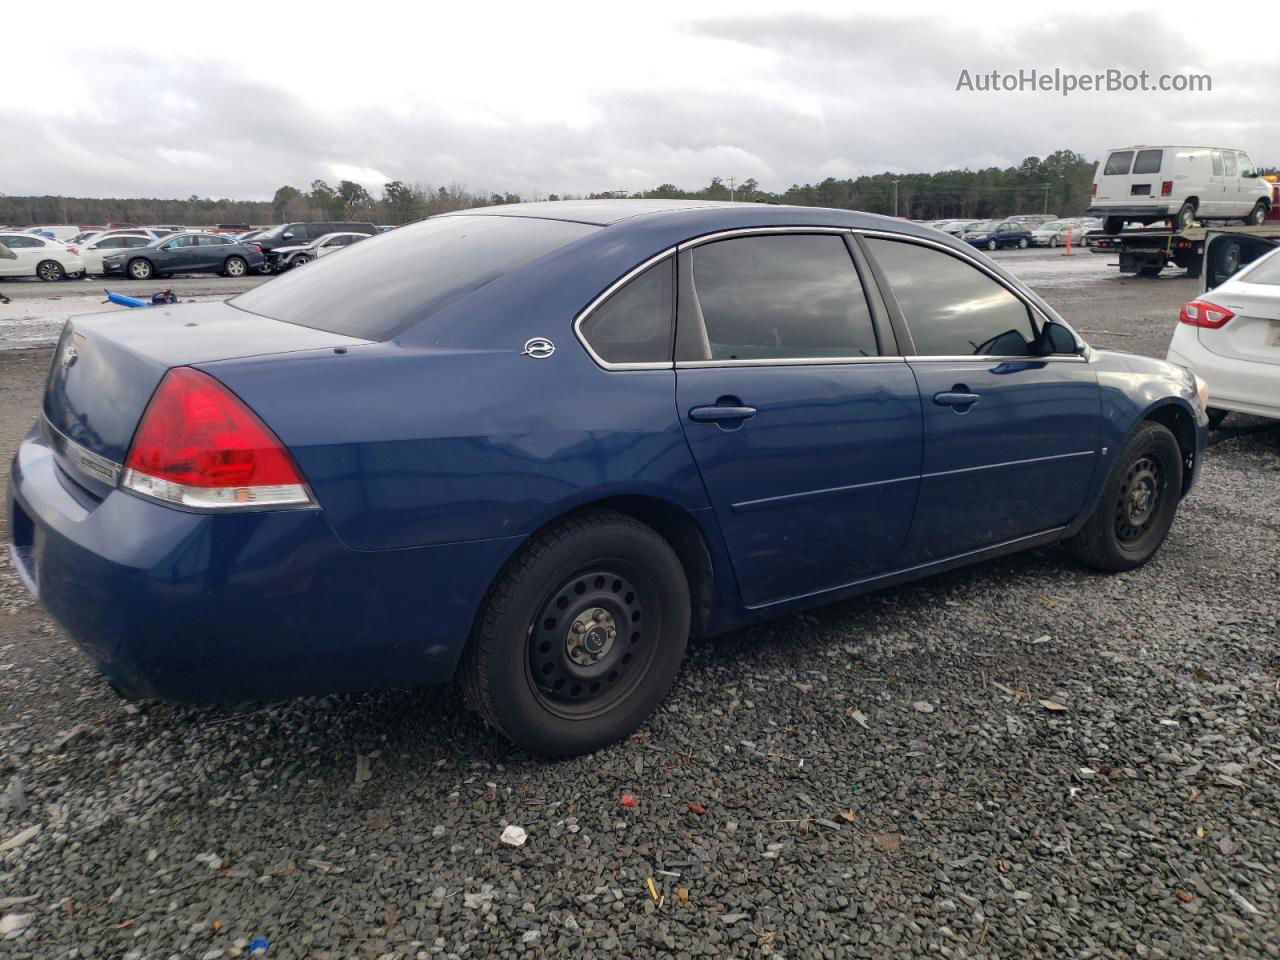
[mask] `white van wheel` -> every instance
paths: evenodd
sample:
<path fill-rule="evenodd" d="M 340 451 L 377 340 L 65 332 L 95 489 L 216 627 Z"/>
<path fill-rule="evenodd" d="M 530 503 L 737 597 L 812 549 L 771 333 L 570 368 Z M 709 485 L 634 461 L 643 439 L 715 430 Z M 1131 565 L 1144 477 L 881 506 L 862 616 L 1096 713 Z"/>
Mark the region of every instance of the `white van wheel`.
<path fill-rule="evenodd" d="M 1268 208 L 1265 201 L 1259 200 L 1245 219 L 1245 223 L 1249 225 L 1258 226 L 1262 225 L 1266 220 L 1268 212 Z"/>
<path fill-rule="evenodd" d="M 1196 208 L 1193 202 L 1187 200 L 1181 206 L 1174 220 L 1174 228 L 1179 231 L 1189 228 L 1195 219 Z"/>

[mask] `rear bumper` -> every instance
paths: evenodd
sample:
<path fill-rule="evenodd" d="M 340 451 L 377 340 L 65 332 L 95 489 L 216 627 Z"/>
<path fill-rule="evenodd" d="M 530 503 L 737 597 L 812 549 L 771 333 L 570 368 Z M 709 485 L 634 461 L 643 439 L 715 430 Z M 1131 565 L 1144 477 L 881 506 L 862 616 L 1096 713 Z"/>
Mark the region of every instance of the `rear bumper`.
<path fill-rule="evenodd" d="M 1108 217 L 1117 217 L 1130 216 L 1135 218 L 1142 217 L 1161 218 L 1169 216 L 1171 212 L 1168 204 L 1108 204 L 1106 205 L 1091 205 L 1086 212 L 1087 216 Z"/>
<path fill-rule="evenodd" d="M 1209 384 L 1209 407 L 1280 420 L 1280 372 L 1275 365 L 1221 356 L 1206 349 L 1194 335 L 1185 337 L 1180 330 L 1176 332 L 1167 357 L 1169 361 L 1186 367 L 1204 379 Z"/>
<path fill-rule="evenodd" d="M 11 470 L 8 498 L 13 553 L 20 575 L 52 615 L 112 682 L 130 694 L 186 702 L 235 701 L 442 682 L 450 680 L 487 586 L 520 540 L 514 538 L 379 552 L 354 551 L 341 544 L 319 510 L 288 510 L 215 516 L 177 510 L 116 490 L 97 502 L 65 475 L 35 430 L 21 444 Z"/>

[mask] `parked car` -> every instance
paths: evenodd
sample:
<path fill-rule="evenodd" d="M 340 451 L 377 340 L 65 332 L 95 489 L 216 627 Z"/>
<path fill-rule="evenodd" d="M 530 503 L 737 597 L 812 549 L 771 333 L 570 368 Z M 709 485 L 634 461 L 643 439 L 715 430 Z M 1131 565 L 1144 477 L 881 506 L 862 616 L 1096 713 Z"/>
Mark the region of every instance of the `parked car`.
<path fill-rule="evenodd" d="M 1089 229 L 1083 221 L 1072 219 L 1061 219 L 1047 222 L 1031 229 L 1030 242 L 1032 246 L 1041 246 L 1056 247 L 1066 244 L 1069 234 L 1073 245 L 1088 246 L 1085 236 Z"/>
<path fill-rule="evenodd" d="M 1208 382 L 1213 403 L 1208 412 L 1210 425 L 1216 427 L 1232 411 L 1280 420 L 1280 241 L 1249 235 L 1222 233 L 1208 236 L 1199 297 L 1183 305 L 1168 352 L 1168 360 L 1189 369 Z"/>
<path fill-rule="evenodd" d="M 341 232 L 347 233 L 355 232 L 373 236 L 380 232 L 378 227 L 371 223 L 359 222 L 326 221 L 324 222 L 298 222 L 282 224 L 255 238 L 255 242 L 260 244 L 264 252 L 268 254 L 279 247 L 305 245 L 330 233 Z"/>
<path fill-rule="evenodd" d="M 69 241 L 82 231 L 79 226 L 63 225 L 38 225 L 27 228 L 24 232 L 33 235 L 64 241 Z"/>
<path fill-rule="evenodd" d="M 972 232 L 989 221 L 975 220 L 963 220 L 949 221 L 939 226 L 939 229 L 951 236 L 958 237 L 963 237 L 964 233 Z"/>
<path fill-rule="evenodd" d="M 1105 161 L 1098 164 L 1091 190 L 1091 203 L 1086 213 L 1104 218 L 1104 232 L 1119 233 L 1127 222 L 1149 224 L 1171 219 L 1176 229 L 1185 229 L 1197 220 L 1238 220 L 1258 226 L 1267 220 L 1272 196 L 1271 184 L 1257 175 L 1257 168 L 1245 152 L 1229 148 L 1186 146 L 1138 146 L 1110 151 Z"/>
<path fill-rule="evenodd" d="M 76 247 L 67 245 L 53 239 L 40 237 L 29 233 L 0 233 L 0 241 L 14 254 L 13 258 L 0 259 L 0 277 L 21 277 L 34 276 L 45 281 L 57 281 L 84 274 L 85 266 Z"/>
<path fill-rule="evenodd" d="M 367 239 L 369 235 L 362 233 L 341 232 L 324 235 L 308 244 L 296 246 L 278 247 L 267 254 L 269 264 L 274 271 L 281 271 L 304 265 L 312 261 L 339 251 L 356 242 Z"/>
<path fill-rule="evenodd" d="M 273 226 L 266 226 L 255 228 L 239 235 L 239 240 L 243 242 L 254 240 L 273 229 Z"/>
<path fill-rule="evenodd" d="M 131 230 L 127 231 L 106 231 L 92 236 L 80 247 L 80 253 L 84 262 L 86 274 L 92 276 L 104 275 L 105 271 L 103 264 L 104 258 L 128 250 L 134 250 L 147 247 L 157 239 L 156 235 L 144 230 Z"/>
<path fill-rule="evenodd" d="M 527 750 L 552 756 L 590 751 L 627 735 L 646 719 L 674 682 L 688 640 L 1017 550 L 1064 540 L 1073 556 L 1101 570 L 1133 570 L 1157 552 L 1197 474 L 1207 438 L 1204 388 L 1189 371 L 1157 359 L 1092 350 L 1027 286 L 962 243 L 904 221 L 841 210 L 685 201 L 603 200 L 510 205 L 438 216 L 371 239 L 228 300 L 71 319 L 55 354 L 38 425 L 20 445 L 11 473 L 9 524 L 17 573 L 119 689 L 134 695 L 203 702 L 449 681 L 456 673 L 484 718 Z"/>
<path fill-rule="evenodd" d="M 962 238 L 966 243 L 992 250 L 1011 247 L 1026 248 L 1031 243 L 1031 233 L 1024 224 L 1011 221 L 988 221 L 965 233 Z"/>
<path fill-rule="evenodd" d="M 228 234 L 238 236 L 249 231 L 252 227 L 246 223 L 238 224 L 217 224 L 208 231 L 217 234 Z"/>
<path fill-rule="evenodd" d="M 122 275 L 139 281 L 175 273 L 215 273 L 235 278 L 262 267 L 266 260 L 256 243 L 240 243 L 229 237 L 200 231 L 158 237 L 146 246 L 103 256 L 102 269 L 105 276 Z"/>

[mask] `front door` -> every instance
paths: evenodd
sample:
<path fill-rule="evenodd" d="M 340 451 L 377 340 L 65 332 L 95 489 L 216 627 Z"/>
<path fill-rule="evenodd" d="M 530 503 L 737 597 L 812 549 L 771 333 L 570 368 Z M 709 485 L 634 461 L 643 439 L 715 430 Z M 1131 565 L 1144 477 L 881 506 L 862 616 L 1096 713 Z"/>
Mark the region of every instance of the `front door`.
<path fill-rule="evenodd" d="M 922 449 L 920 403 L 913 374 L 895 349 L 887 324 L 879 326 L 871 310 L 844 235 L 837 233 L 763 233 L 705 242 L 681 254 L 677 348 L 676 399 L 684 430 L 726 542 L 744 605 L 757 607 L 854 583 L 897 568 L 915 505 Z"/>
<path fill-rule="evenodd" d="M 869 237 L 864 240 L 888 287 L 885 299 L 911 341 L 909 363 L 920 389 L 924 424 L 924 454 L 919 502 L 905 558 L 909 564 L 925 563 L 1005 543 L 1068 525 L 1082 510 L 1096 464 L 1101 430 L 1101 402 L 1096 376 L 1086 360 L 1074 353 L 1054 354 L 1036 314 L 1022 298 L 967 258 L 925 244 Z"/>

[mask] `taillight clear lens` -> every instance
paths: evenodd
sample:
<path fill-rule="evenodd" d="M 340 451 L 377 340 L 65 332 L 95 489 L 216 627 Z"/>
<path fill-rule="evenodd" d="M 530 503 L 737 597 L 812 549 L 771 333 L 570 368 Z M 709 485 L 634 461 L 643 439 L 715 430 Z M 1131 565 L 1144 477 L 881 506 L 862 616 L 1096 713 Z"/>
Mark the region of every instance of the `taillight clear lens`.
<path fill-rule="evenodd" d="M 237 397 L 215 378 L 191 368 L 170 369 L 153 395 L 136 432 L 126 462 L 122 485 L 131 491 L 163 502 L 198 508 L 236 508 L 313 505 L 313 501 L 302 475 L 284 446 L 266 425 Z"/>
<path fill-rule="evenodd" d="M 1220 328 L 1234 317 L 1234 313 L 1224 307 L 1198 300 L 1194 300 L 1182 305 L 1179 316 L 1179 322 L 1193 326 L 1214 329 Z"/>

